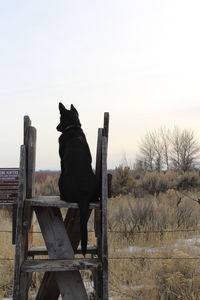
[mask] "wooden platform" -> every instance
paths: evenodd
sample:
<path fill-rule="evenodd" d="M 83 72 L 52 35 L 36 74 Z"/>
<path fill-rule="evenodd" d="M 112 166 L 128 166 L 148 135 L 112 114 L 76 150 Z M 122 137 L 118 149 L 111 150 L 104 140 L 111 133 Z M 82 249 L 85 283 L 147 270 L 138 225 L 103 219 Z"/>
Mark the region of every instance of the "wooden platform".
<path fill-rule="evenodd" d="M 34 207 L 49 207 L 68 208 L 79 208 L 77 203 L 73 203 L 62 201 L 59 196 L 39 196 L 34 198 L 28 199 L 26 199 L 25 202 L 26 203 Z M 99 209 L 100 207 L 100 202 L 95 202 L 97 203 L 90 203 L 89 205 L 89 209 Z"/>

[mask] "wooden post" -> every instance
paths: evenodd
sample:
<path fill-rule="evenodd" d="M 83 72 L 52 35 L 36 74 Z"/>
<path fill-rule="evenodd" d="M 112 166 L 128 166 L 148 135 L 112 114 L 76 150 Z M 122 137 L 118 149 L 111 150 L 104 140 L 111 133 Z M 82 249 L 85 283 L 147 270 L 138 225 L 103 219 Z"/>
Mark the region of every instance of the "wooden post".
<path fill-rule="evenodd" d="M 19 186 L 19 196 L 17 209 L 16 230 L 16 245 L 15 264 L 14 279 L 14 283 L 13 300 L 27 300 L 27 287 L 28 275 L 24 273 L 21 273 L 21 266 L 27 255 L 27 236 L 26 227 L 23 221 L 23 215 L 24 203 L 26 196 L 26 150 L 24 145 L 22 144 L 20 154 L 20 163 Z"/>
<path fill-rule="evenodd" d="M 100 297 L 100 299 L 104 300 L 108 300 L 108 256 L 107 233 L 107 221 L 108 223 L 107 216 L 108 213 L 107 208 L 108 191 L 107 162 L 107 157 L 108 137 L 109 119 L 109 115 L 108 113 L 104 113 L 104 125 L 102 134 L 101 153 L 102 162 L 101 163 L 101 180 L 102 184 L 101 185 L 101 223 L 100 221 L 101 227 L 101 235 L 99 243 L 100 249 L 99 249 L 102 262 L 102 269 L 99 270 L 98 286 L 98 290 Z"/>
<path fill-rule="evenodd" d="M 24 145 L 27 145 L 28 135 L 28 129 L 31 125 L 31 121 L 29 117 L 30 116 L 24 116 L 24 131 L 23 133 L 24 139 L 23 141 Z"/>
<path fill-rule="evenodd" d="M 107 173 L 107 137 L 103 135 L 102 140 L 102 212 L 101 217 L 102 215 L 102 220 L 101 225 L 102 223 L 102 230 L 101 228 L 102 234 L 101 239 L 102 239 L 101 244 L 102 250 L 101 248 L 102 269 L 102 278 L 103 300 L 108 300 L 108 255 L 107 234 L 107 221 L 108 223 L 107 216 L 107 212 L 108 214 L 107 207 L 108 192 Z"/>
<path fill-rule="evenodd" d="M 97 299 L 108 300 L 108 256 L 107 233 L 107 204 L 108 192 L 107 169 L 107 154 L 108 138 L 109 118 L 109 114 L 105 112 L 104 117 L 104 125 L 103 129 L 99 129 L 98 134 L 97 152 L 96 169 L 97 178 L 100 186 L 101 211 L 95 211 L 95 232 L 97 239 L 98 251 L 98 255 L 101 259 L 102 263 L 102 267 L 97 269 L 94 275 L 94 282 L 96 293 Z"/>
<path fill-rule="evenodd" d="M 17 211 L 16 223 L 16 249 L 15 262 L 14 283 L 13 300 L 26 300 L 28 296 L 28 291 L 29 285 L 31 278 L 31 274 L 21 272 L 21 266 L 24 261 L 27 257 L 28 251 L 28 233 L 31 225 L 32 213 L 32 209 L 28 204 L 27 206 L 25 200 L 27 197 L 31 198 L 34 194 L 34 187 L 35 165 L 36 134 L 36 128 L 29 126 L 31 125 L 31 121 L 29 117 L 25 115 L 24 120 L 24 145 L 21 146 L 20 159 L 19 190 L 18 194 Z M 15 230 L 15 226 L 13 226 L 13 230 Z"/>
<path fill-rule="evenodd" d="M 23 138 L 24 146 L 25 144 L 26 160 L 26 197 L 29 198 L 33 197 L 35 195 L 34 193 L 35 173 L 35 163 L 36 143 L 36 129 L 33 127 L 31 127 L 31 121 L 29 117 L 30 116 L 24 116 Z M 14 203 L 13 206 L 13 220 L 12 218 L 13 226 L 12 243 L 15 244 L 16 227 L 17 204 L 18 203 Z"/>
<path fill-rule="evenodd" d="M 28 133 L 27 146 L 26 144 L 27 150 L 27 194 L 27 198 L 31 198 L 35 196 L 35 166 L 36 148 L 36 130 L 34 127 L 30 126 L 28 129 Z"/>
<path fill-rule="evenodd" d="M 35 168 L 36 148 L 36 130 L 34 127 L 30 126 L 26 129 L 27 134 L 26 139 L 27 162 L 27 169 L 26 167 L 27 173 L 27 183 L 26 194 L 26 198 L 29 199 L 35 196 Z M 33 218 L 33 211 L 32 207 L 28 206 L 26 208 L 26 212 L 29 217 L 29 222 L 28 226 L 29 234 L 29 241 L 33 241 L 33 235 L 32 230 L 30 233 L 30 230 Z"/>
<path fill-rule="evenodd" d="M 101 194 L 102 178 L 102 170 L 101 166 L 102 162 L 102 135 L 103 129 L 99 127 L 98 132 L 97 146 L 96 159 L 96 167 L 95 174 L 97 178 L 99 194 L 100 199 L 101 198 Z M 94 225 L 95 235 L 98 239 L 101 235 L 101 230 L 100 226 L 101 218 L 101 214 L 100 210 L 95 210 L 94 214 L 95 216 L 94 218 L 95 220 Z"/>

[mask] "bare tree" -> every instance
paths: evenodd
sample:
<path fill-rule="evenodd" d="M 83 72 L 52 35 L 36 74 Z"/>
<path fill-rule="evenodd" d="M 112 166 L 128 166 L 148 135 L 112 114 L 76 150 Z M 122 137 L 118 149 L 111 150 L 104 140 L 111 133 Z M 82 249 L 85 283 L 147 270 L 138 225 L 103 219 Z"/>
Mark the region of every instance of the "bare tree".
<path fill-rule="evenodd" d="M 181 128 L 175 127 L 171 135 L 171 152 L 170 156 L 172 167 L 178 170 L 185 171 L 191 170 L 195 165 L 195 163 L 200 153 L 200 146 L 198 142 L 195 137 L 194 132 L 191 130 L 182 130 L 181 132 Z"/>
<path fill-rule="evenodd" d="M 140 147 L 140 151 L 141 151 L 146 169 L 151 170 L 151 171 L 154 170 L 161 171 L 163 163 L 163 144 L 158 131 L 154 131 L 146 134 L 144 138 L 141 142 Z"/>
<path fill-rule="evenodd" d="M 187 171 L 192 169 L 195 165 L 196 161 L 199 156 L 200 152 L 200 146 L 198 142 L 195 137 L 193 130 L 181 130 L 180 128 L 176 127 L 171 131 L 168 129 L 162 127 L 156 131 L 148 132 L 142 140 L 140 144 L 140 150 L 142 157 L 144 163 L 145 169 L 152 171 L 153 170 L 161 171 L 161 170 L 165 169 L 169 170 L 171 168 L 176 170 Z"/>
<path fill-rule="evenodd" d="M 160 130 L 160 136 L 162 141 L 163 149 L 163 158 L 164 166 L 165 164 L 167 170 L 169 170 L 170 164 L 169 156 L 170 144 L 170 130 L 165 127 L 161 127 Z"/>
<path fill-rule="evenodd" d="M 161 138 L 160 133 L 159 131 L 152 131 L 154 132 L 150 133 L 150 136 L 154 151 L 154 168 L 155 170 L 160 172 L 162 170 L 163 164 L 163 143 Z"/>
<path fill-rule="evenodd" d="M 154 168 L 154 161 L 155 153 L 151 137 L 150 133 L 147 133 L 143 139 L 142 140 L 140 146 L 140 150 L 143 158 L 144 164 L 145 169 L 152 171 Z"/>
<path fill-rule="evenodd" d="M 170 136 L 171 147 L 170 152 L 170 159 L 172 168 L 177 169 L 175 170 L 180 170 L 181 168 L 181 159 L 180 155 L 181 151 L 181 132 L 179 128 L 177 127 L 176 126 Z"/>

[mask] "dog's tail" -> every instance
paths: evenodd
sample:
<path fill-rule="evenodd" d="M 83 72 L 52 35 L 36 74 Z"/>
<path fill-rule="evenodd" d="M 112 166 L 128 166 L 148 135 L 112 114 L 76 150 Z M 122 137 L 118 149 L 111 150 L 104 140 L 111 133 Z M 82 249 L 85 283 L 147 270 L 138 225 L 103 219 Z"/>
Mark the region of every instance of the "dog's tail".
<path fill-rule="evenodd" d="M 87 227 L 87 223 L 89 215 L 89 202 L 87 201 L 81 201 L 79 202 L 80 216 L 80 226 L 81 244 L 81 250 L 83 255 L 85 256 L 87 249 L 88 234 Z"/>

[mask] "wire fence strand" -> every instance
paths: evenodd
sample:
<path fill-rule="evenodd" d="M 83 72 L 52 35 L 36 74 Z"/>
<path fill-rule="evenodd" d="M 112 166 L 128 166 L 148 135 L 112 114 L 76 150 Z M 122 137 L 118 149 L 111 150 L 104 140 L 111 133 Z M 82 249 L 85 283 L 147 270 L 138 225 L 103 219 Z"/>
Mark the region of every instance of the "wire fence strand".
<path fill-rule="evenodd" d="M 108 257 L 108 260 L 199 260 L 200 258 L 200 257 L 160 257 L 142 256 L 118 256 L 114 257 Z M 14 261 L 14 258 L 0 258 L 0 261 Z"/>
<path fill-rule="evenodd" d="M 175 229 L 157 230 L 150 230 L 138 231 L 138 232 L 131 230 L 132 231 L 114 230 L 108 230 L 108 233 L 128 234 L 133 234 L 133 235 L 137 234 L 141 234 L 158 233 L 171 233 L 188 232 L 200 232 L 200 228 L 196 228 L 194 229 Z M 10 230 L 0 230 L 0 233 L 12 233 L 12 231 Z M 28 233 L 37 234 L 42 234 L 42 232 L 40 231 L 31 231 Z M 89 233 L 93 233 L 96 231 L 92 230 L 88 230 Z"/>
<path fill-rule="evenodd" d="M 130 257 L 124 256 L 126 257 L 122 257 L 118 256 L 120 257 L 110 257 L 107 259 L 112 260 L 199 260 L 200 258 L 200 257 L 158 257 L 142 256 L 132 257 L 128 256 Z"/>

